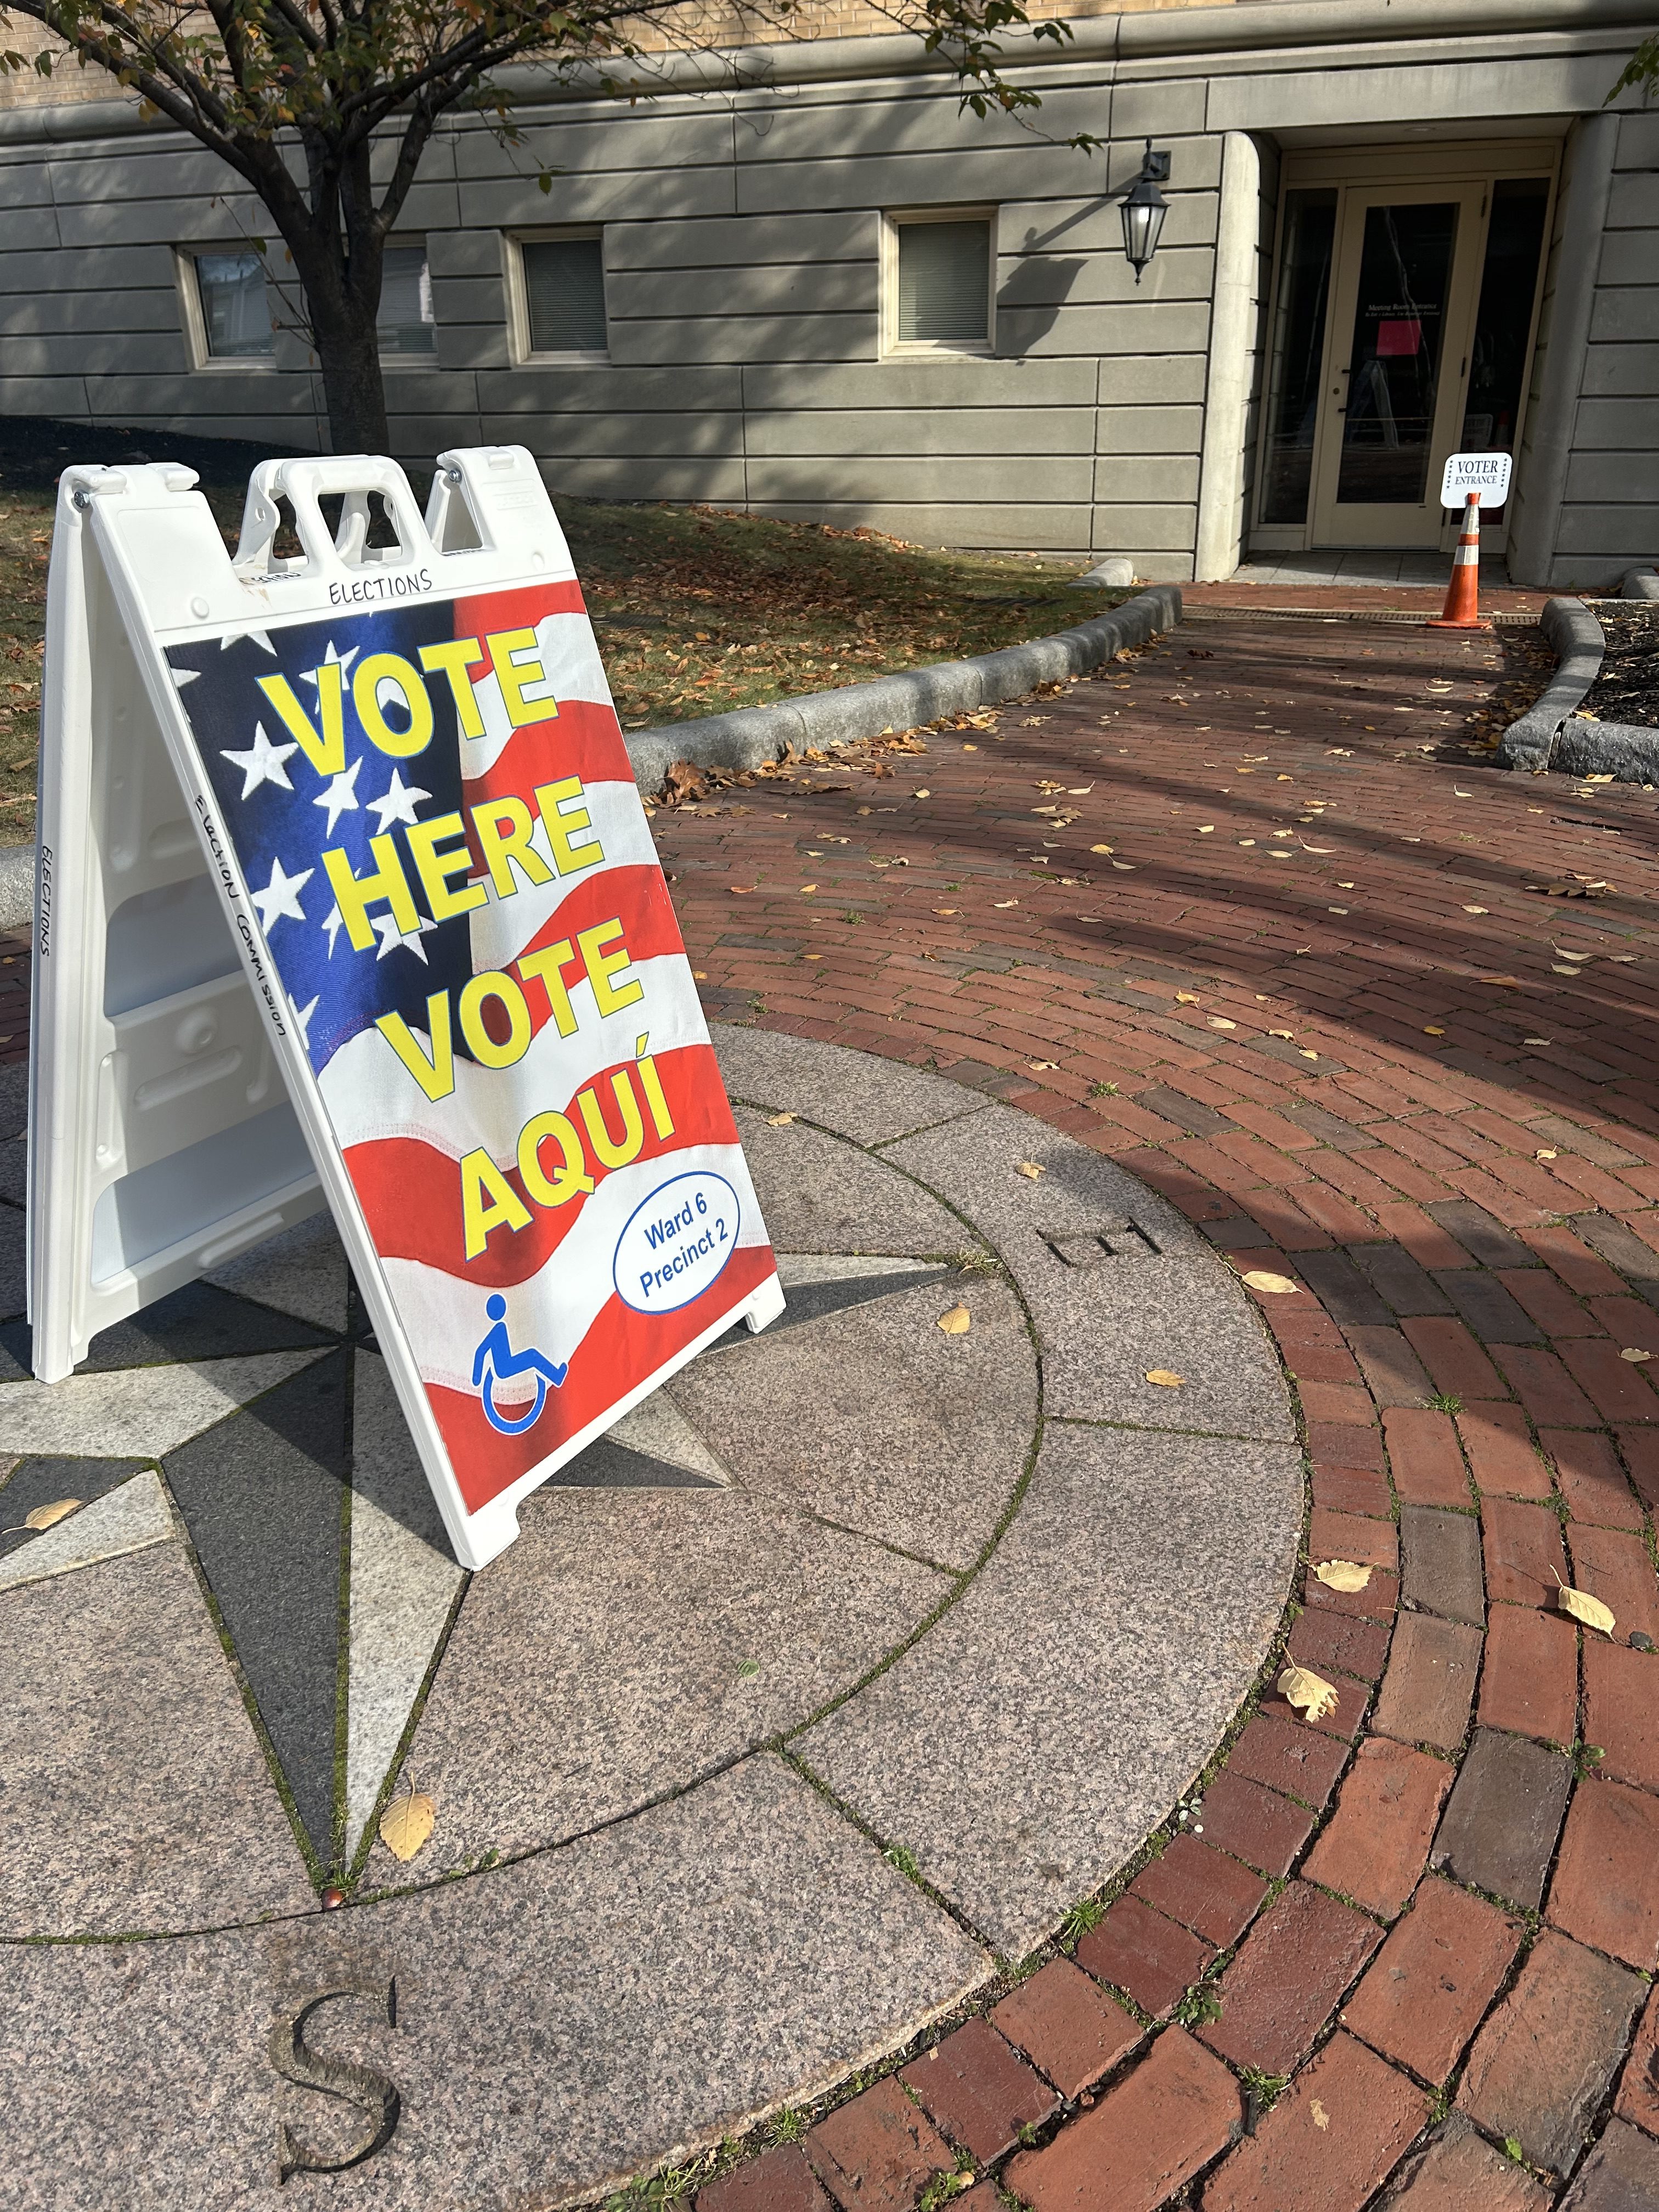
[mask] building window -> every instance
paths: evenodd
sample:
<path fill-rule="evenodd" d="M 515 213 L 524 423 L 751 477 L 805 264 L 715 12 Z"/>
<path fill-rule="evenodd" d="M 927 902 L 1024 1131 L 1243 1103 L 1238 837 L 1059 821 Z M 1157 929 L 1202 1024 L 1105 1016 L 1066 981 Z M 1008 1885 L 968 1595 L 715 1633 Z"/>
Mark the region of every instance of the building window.
<path fill-rule="evenodd" d="M 425 246 L 390 246 L 384 252 L 381 294 L 377 325 L 380 351 L 384 357 L 431 356 L 435 349 L 435 325 L 430 275 Z"/>
<path fill-rule="evenodd" d="M 884 277 L 886 350 L 896 354 L 943 351 L 988 353 L 994 343 L 994 217 L 990 210 L 952 210 L 947 213 L 894 215 L 887 220 Z"/>
<path fill-rule="evenodd" d="M 509 251 L 517 356 L 521 360 L 574 356 L 605 358 L 608 345 L 603 241 L 600 232 L 526 237 L 512 241 Z"/>
<path fill-rule="evenodd" d="M 210 361 L 270 358 L 273 351 L 272 322 L 263 264 L 258 256 L 250 251 L 201 252 L 187 258 L 193 273 L 198 364 Z"/>

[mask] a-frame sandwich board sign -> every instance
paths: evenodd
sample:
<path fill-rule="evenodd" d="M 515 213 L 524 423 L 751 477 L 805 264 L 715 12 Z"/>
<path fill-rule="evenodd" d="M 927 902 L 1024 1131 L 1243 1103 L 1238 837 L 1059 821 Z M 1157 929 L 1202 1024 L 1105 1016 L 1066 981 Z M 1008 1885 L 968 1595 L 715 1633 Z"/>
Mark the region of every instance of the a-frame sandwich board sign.
<path fill-rule="evenodd" d="M 62 479 L 50 574 L 31 1110 L 30 1307 L 38 1376 L 67 1376 L 95 1332 L 325 1203 L 331 1207 L 458 1559 L 477 1569 L 514 1539 L 518 1501 L 739 1318 L 758 1329 L 783 1310 L 775 1267 L 566 544 L 532 459 L 520 447 L 444 453 L 424 518 L 395 463 L 368 456 L 264 463 L 252 477 L 234 563 L 191 471 L 173 466 L 69 470 Z M 276 550 L 289 517 L 302 550 Z"/>

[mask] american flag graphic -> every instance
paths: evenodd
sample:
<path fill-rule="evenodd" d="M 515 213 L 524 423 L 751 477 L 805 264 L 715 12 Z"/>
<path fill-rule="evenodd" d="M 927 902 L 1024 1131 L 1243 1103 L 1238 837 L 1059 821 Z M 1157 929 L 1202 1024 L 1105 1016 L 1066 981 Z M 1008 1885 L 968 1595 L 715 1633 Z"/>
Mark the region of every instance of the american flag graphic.
<path fill-rule="evenodd" d="M 574 579 L 470 597 L 421 600 L 169 647 L 167 662 L 262 937 L 470 1513 L 535 1470 L 550 1474 L 581 1437 L 771 1277 L 775 1268 L 579 588 Z"/>

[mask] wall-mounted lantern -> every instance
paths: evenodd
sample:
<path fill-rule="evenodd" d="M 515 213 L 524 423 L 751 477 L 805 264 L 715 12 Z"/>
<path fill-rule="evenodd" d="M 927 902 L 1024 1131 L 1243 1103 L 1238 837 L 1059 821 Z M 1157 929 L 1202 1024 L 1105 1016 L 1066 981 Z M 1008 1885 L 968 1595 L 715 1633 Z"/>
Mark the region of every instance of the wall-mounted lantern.
<path fill-rule="evenodd" d="M 1145 268 L 1155 256 L 1169 205 L 1158 186 L 1170 179 L 1172 156 L 1166 151 L 1153 151 L 1150 137 L 1146 142 L 1140 175 L 1123 200 L 1121 210 L 1126 257 L 1134 270 L 1138 285 Z"/>

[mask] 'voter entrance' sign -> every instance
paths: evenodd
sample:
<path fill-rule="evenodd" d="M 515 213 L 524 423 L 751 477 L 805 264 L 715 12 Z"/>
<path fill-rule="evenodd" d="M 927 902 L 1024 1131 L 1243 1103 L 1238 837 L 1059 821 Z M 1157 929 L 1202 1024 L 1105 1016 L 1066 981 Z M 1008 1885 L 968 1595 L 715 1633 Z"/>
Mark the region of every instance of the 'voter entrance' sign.
<path fill-rule="evenodd" d="M 1512 454 L 1504 451 L 1453 453 L 1446 460 L 1441 488 L 1441 505 L 1447 509 L 1462 509 L 1470 495 L 1477 495 L 1484 507 L 1501 507 L 1507 498 L 1512 470 Z"/>
<path fill-rule="evenodd" d="M 513 1540 L 515 1502 L 738 1317 L 757 1328 L 782 1310 L 775 1265 L 573 568 L 533 460 L 520 448 L 447 453 L 424 520 L 393 464 L 360 459 L 266 464 L 257 472 L 234 566 L 188 471 L 168 467 L 68 472 L 54 546 L 46 748 L 59 762 L 43 793 L 42 1023 L 33 1108 L 44 1170 L 30 1193 L 37 1373 L 66 1374 L 94 1329 L 315 1206 L 321 1179 L 459 1556 L 476 1567 Z M 164 863 L 118 904 L 110 895 L 123 852 L 158 848 Z M 103 971 L 104 1036 L 66 964 L 77 953 Z M 146 1061 L 137 1088 L 101 1073 L 111 1042 Z M 186 1110 L 168 1133 L 145 1106 L 169 1088 Z M 285 501 L 304 550 L 289 560 L 274 550 Z M 226 1000 L 251 984 L 264 1034 Z M 123 776 L 147 790 L 137 823 L 118 796 Z M 70 1093 L 109 1091 L 90 1122 Z M 368 544 L 379 504 L 396 543 Z M 148 951 L 117 941 L 123 916 Z"/>

